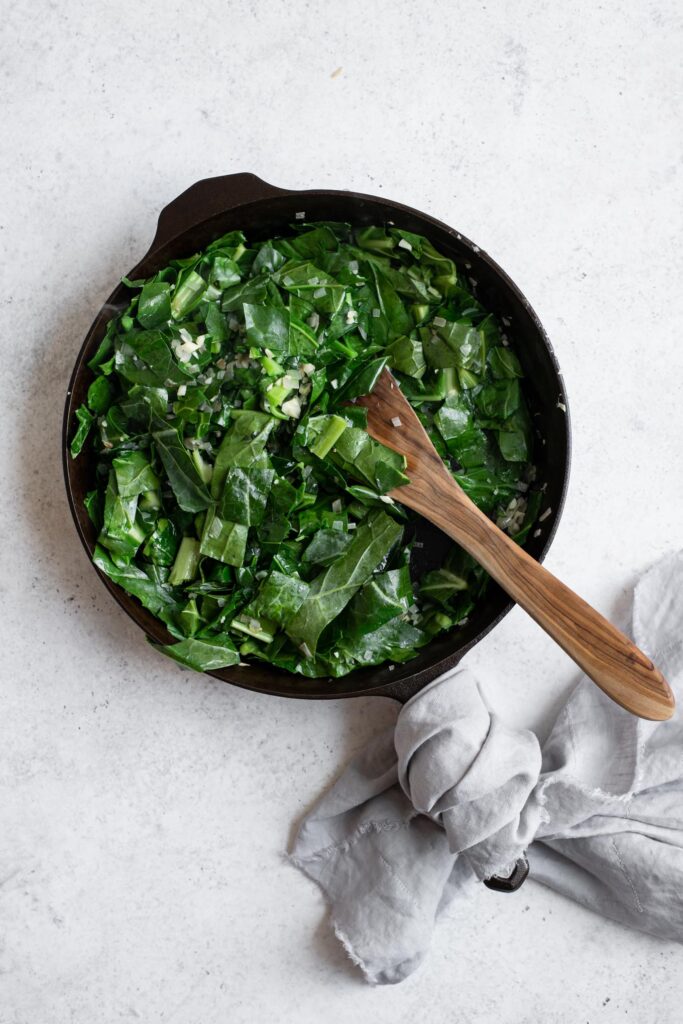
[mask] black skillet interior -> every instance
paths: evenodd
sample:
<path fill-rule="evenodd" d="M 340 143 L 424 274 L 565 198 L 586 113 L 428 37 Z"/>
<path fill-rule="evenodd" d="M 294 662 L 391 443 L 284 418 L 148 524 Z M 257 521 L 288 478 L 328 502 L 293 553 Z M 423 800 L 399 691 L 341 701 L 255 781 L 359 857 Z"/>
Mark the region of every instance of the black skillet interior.
<path fill-rule="evenodd" d="M 131 279 L 151 275 L 174 258 L 190 255 L 227 231 L 240 228 L 254 241 L 287 231 L 298 212 L 308 220 L 349 221 L 357 225 L 391 222 L 399 227 L 428 236 L 435 246 L 452 258 L 471 282 L 484 307 L 504 319 L 526 375 L 525 390 L 538 435 L 535 458 L 538 480 L 546 484 L 544 508 L 552 509 L 525 547 L 539 561 L 545 555 L 559 521 L 567 483 L 570 454 L 570 437 L 566 395 L 559 367 L 541 324 L 521 292 L 489 256 L 464 237 L 433 218 L 387 199 L 340 191 L 286 191 L 270 185 L 251 174 L 237 174 L 199 181 L 165 208 L 160 216 L 156 235 L 147 254 L 128 275 Z M 455 664 L 496 625 L 511 606 L 509 598 L 493 584 L 463 627 L 433 641 L 414 659 L 402 665 L 362 669 L 340 680 L 305 679 L 265 665 L 236 666 L 211 673 L 215 678 L 247 688 L 287 697 L 330 698 L 365 695 L 386 695 L 404 701 Z M 108 320 L 128 303 L 130 290 L 119 284 L 101 310 L 85 340 L 72 375 L 65 411 L 63 447 L 66 484 L 72 512 L 85 549 L 91 554 L 97 537 L 83 506 L 83 498 L 92 485 L 95 459 L 88 453 L 72 461 L 66 444 L 74 429 L 74 412 L 83 400 L 92 376 L 86 365 L 102 337 Z M 103 574 L 95 569 L 116 600 L 156 644 L 173 641 L 164 626 Z M 422 520 L 420 524 L 422 571 L 439 564 L 449 542 L 438 530 Z"/>

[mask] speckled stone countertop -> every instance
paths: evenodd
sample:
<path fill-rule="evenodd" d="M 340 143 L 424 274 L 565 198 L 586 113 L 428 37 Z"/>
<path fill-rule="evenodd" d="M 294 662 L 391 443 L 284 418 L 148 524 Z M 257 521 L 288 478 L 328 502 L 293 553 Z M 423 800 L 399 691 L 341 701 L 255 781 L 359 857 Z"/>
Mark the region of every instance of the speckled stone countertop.
<path fill-rule="evenodd" d="M 4 122 L 1 187 L 2 287 L 0 629 L 0 1023 L 7 1024 L 111 1024 L 116 1020 L 192 1024 L 311 1022 L 563 1024 L 678 1021 L 683 998 L 680 947 L 616 927 L 531 882 L 514 898 L 482 890 L 439 923 L 429 961 L 401 987 L 366 987 L 331 934 L 320 892 L 281 857 L 293 824 L 353 751 L 396 715 L 389 701 L 287 702 L 231 688 L 193 675 L 155 654 L 91 572 L 68 515 L 60 466 L 60 420 L 68 373 L 89 323 L 113 284 L 146 251 L 160 207 L 198 178 L 246 169 L 283 186 L 348 188 L 394 197 L 452 224 L 491 253 L 522 287 L 546 325 L 564 370 L 574 425 L 574 464 L 564 518 L 547 564 L 601 609 L 623 621 L 636 574 L 682 541 L 681 149 L 680 110 L 683 29 L 675 0 L 558 4 L 515 0 L 503 5 L 301 0 L 213 3 L 35 2 L 5 6 L 1 67 Z M 576 678 L 574 666 L 517 609 L 469 656 L 493 705 L 511 721 L 546 729 Z"/>

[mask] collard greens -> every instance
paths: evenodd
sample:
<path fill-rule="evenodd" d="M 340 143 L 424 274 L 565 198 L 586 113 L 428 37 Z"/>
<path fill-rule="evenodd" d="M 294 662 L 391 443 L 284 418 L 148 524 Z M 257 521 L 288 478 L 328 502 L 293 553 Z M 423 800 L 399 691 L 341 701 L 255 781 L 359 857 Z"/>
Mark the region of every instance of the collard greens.
<path fill-rule="evenodd" d="M 196 670 L 211 670 L 255 658 L 306 676 L 341 676 L 359 667 L 409 659 L 436 634 L 461 624 L 486 586 L 487 576 L 455 545 L 442 565 L 418 578 L 411 556 L 415 517 L 386 495 L 406 481 L 404 459 L 368 437 L 364 410 L 348 402 L 370 390 L 386 365 L 391 368 L 457 480 L 477 504 L 521 541 L 535 518 L 538 501 L 524 498 L 531 477 L 532 435 L 519 362 L 496 321 L 477 301 L 459 269 L 422 237 L 390 227 L 353 228 L 341 223 L 297 224 L 288 236 L 252 243 L 240 232 L 231 232 L 191 258 L 175 261 L 147 281 L 126 282 L 133 294 L 127 310 L 112 321 L 90 365 L 94 375 L 70 445 L 74 458 L 89 444 L 98 455 L 96 478 L 85 505 L 99 533 L 94 563 L 163 622 L 176 641 L 161 650 Z"/>

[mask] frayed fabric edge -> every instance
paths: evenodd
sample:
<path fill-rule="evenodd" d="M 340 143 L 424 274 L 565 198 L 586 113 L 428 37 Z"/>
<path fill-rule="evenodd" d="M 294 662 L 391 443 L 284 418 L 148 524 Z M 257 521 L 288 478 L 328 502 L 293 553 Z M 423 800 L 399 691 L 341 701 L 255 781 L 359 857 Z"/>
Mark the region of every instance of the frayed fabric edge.
<path fill-rule="evenodd" d="M 540 816 L 539 825 L 549 826 L 552 822 L 552 816 L 548 806 L 550 791 L 559 786 L 568 785 L 573 787 L 583 796 L 593 802 L 598 802 L 605 806 L 627 806 L 632 801 L 637 790 L 632 788 L 623 793 L 612 793 L 599 787 L 591 787 L 570 773 L 564 775 L 560 772 L 554 772 L 539 780 L 532 794 L 539 804 Z M 537 828 L 533 842 L 553 838 L 554 833 L 549 832 L 539 835 L 541 829 Z M 566 823 L 561 827 L 566 830 Z"/>
<path fill-rule="evenodd" d="M 342 945 L 349 958 L 361 970 L 365 981 L 374 986 L 392 985 L 399 984 L 404 981 L 416 970 L 422 960 L 421 956 L 419 962 L 411 961 L 405 961 L 393 966 L 390 974 L 385 970 L 377 972 L 372 972 L 364 961 L 356 953 L 347 935 L 342 931 L 337 922 L 333 919 L 332 924 L 335 935 Z M 403 963 L 413 963 L 414 965 L 402 973 Z"/>
<path fill-rule="evenodd" d="M 373 971 L 366 962 L 356 951 L 350 938 L 340 925 L 335 916 L 333 902 L 327 889 L 321 881 L 311 870 L 312 865 L 306 860 L 286 851 L 282 851 L 282 857 L 285 862 L 297 868 L 316 885 L 321 893 L 330 912 L 330 925 L 335 936 L 342 946 L 350 961 L 361 971 L 363 979 L 369 984 L 375 986 L 387 984 L 396 984 L 406 979 L 411 970 L 402 976 L 388 977 L 385 972 Z M 401 965 L 394 966 L 393 970 L 397 975 Z M 316 860 L 315 856 L 308 860 Z"/>
<path fill-rule="evenodd" d="M 361 957 L 356 953 L 350 940 L 340 927 L 334 916 L 332 901 L 328 891 L 322 882 L 311 871 L 309 862 L 287 851 L 282 851 L 283 860 L 300 870 L 318 887 L 331 913 L 331 924 L 333 932 L 342 945 L 347 955 L 354 965 L 360 969 L 366 981 L 372 984 L 378 984 Z"/>
<path fill-rule="evenodd" d="M 337 921 L 332 916 L 331 923 L 334 934 L 341 944 L 352 963 L 360 969 L 366 981 L 371 984 L 378 984 L 377 979 L 369 970 L 365 962 L 355 951 L 350 939 L 340 927 Z M 325 893 L 326 899 L 329 905 L 329 899 Z"/>

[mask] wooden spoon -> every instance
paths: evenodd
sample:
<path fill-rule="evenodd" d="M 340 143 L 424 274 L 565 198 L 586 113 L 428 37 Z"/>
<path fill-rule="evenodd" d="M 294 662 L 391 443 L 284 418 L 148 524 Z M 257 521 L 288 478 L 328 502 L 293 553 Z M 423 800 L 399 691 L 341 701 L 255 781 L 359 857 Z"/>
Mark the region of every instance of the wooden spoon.
<path fill-rule="evenodd" d="M 563 649 L 604 692 L 622 707 L 640 717 L 653 720 L 665 720 L 673 715 L 675 702 L 671 689 L 657 668 L 629 639 L 527 553 L 475 506 L 449 473 L 412 408 L 389 371 L 385 369 L 372 393 L 354 400 L 368 409 L 368 432 L 373 438 L 406 457 L 409 483 L 389 493 L 392 498 L 411 508 L 436 525 L 475 558 L 498 583 Z"/>

